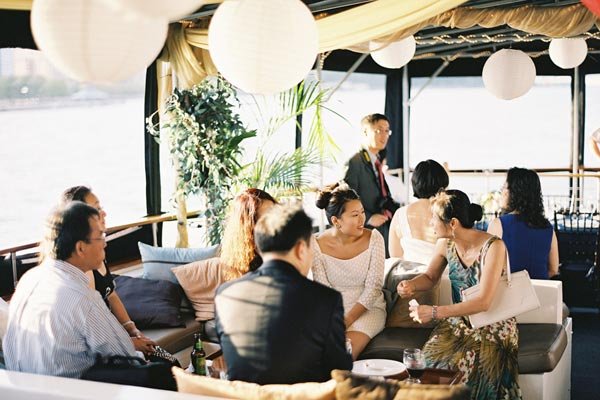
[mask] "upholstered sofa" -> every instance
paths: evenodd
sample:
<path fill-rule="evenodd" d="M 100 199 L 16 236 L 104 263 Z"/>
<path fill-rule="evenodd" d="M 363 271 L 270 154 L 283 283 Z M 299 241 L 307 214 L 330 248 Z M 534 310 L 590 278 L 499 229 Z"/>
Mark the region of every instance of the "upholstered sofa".
<path fill-rule="evenodd" d="M 542 308 L 517 316 L 519 331 L 519 381 L 525 400 L 562 400 L 570 398 L 570 388 L 572 333 L 572 319 L 564 315 L 562 296 L 562 285 L 561 281 L 532 280 Z M 360 355 L 359 359 L 382 358 L 402 361 L 404 348 L 423 347 L 433 328 L 414 327 L 410 328 L 387 327 L 374 338 Z M 447 274 L 445 274 L 438 288 L 439 304 L 451 304 L 451 290 Z M 396 260 L 389 258 L 386 262 L 386 271 L 389 271 Z"/>

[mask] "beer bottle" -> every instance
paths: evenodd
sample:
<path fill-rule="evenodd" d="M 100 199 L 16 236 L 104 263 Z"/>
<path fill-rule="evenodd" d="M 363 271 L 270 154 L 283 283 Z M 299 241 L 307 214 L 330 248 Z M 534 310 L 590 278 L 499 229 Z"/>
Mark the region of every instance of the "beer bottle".
<path fill-rule="evenodd" d="M 193 349 L 191 353 L 191 363 L 194 369 L 194 374 L 206 376 L 206 354 L 202 344 L 200 332 L 194 335 L 194 345 Z"/>

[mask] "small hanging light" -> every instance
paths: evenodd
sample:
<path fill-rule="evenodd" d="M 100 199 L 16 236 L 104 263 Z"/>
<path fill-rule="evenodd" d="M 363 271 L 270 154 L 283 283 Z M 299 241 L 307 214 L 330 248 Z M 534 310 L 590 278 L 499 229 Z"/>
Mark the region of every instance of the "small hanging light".
<path fill-rule="evenodd" d="M 407 64 L 414 56 L 416 49 L 416 43 L 413 35 L 392 43 L 381 49 L 382 44 L 376 41 L 371 41 L 368 47 L 372 50 L 370 54 L 375 62 L 381 66 L 386 68 L 395 69 L 400 68 Z M 375 50 L 380 48 L 380 50 Z"/>
<path fill-rule="evenodd" d="M 487 90 L 499 99 L 509 100 L 517 98 L 525 94 L 530 90 L 534 83 L 536 75 L 536 70 L 532 59 L 523 51 L 510 49 L 503 49 L 491 55 L 484 65 L 482 73 L 483 82 Z"/>
<path fill-rule="evenodd" d="M 549 55 L 554 64 L 563 69 L 569 69 L 574 68 L 582 64 L 587 56 L 588 50 L 586 40 L 582 38 L 557 38 L 551 40 L 549 47 Z"/>

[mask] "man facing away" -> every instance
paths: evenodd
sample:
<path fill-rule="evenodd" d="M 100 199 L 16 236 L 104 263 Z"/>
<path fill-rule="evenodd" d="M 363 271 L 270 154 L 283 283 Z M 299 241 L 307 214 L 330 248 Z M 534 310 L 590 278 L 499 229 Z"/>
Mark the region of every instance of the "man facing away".
<path fill-rule="evenodd" d="M 365 211 L 366 223 L 368 227 L 377 229 L 384 236 L 386 251 L 388 257 L 388 237 L 391 220 L 394 213 L 399 206 L 392 198 L 382 168 L 383 159 L 382 154 L 386 147 L 391 132 L 389 121 L 385 115 L 376 113 L 365 116 L 361 121 L 361 126 L 365 139 L 364 146 L 348 162 L 344 179 L 352 189 L 356 191 L 360 198 Z"/>
<path fill-rule="evenodd" d="M 223 285 L 218 289 L 215 301 L 217 329 L 228 370 L 229 379 L 253 382 L 260 384 L 279 384 L 328 380 L 332 369 L 352 369 L 352 360 L 345 348 L 345 333 L 341 293 L 305 278 L 312 264 L 313 251 L 310 247 L 312 220 L 300 209 L 285 209 L 276 205 L 258 221 L 254 231 L 256 244 L 263 258 L 263 265 L 257 270 Z"/>
<path fill-rule="evenodd" d="M 105 236 L 97 209 L 80 202 L 73 202 L 63 209 L 55 211 L 49 219 L 45 241 L 46 259 L 41 265 L 27 272 L 20 281 L 10 303 L 7 332 L 3 342 L 7 369 L 33 373 L 77 378 L 95 363 L 96 354 L 136 356 L 135 351 L 128 334 L 106 306 L 98 292 L 89 288 L 86 272 L 99 267 L 105 256 Z"/>

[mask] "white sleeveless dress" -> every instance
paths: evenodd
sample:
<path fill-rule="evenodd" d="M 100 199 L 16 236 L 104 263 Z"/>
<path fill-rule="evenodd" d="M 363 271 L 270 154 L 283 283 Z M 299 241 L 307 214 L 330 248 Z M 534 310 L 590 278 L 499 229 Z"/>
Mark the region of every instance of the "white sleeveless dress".
<path fill-rule="evenodd" d="M 384 328 L 386 318 L 385 303 L 382 290 L 385 257 L 384 237 L 376 230 L 372 230 L 369 246 L 365 251 L 348 260 L 339 259 L 322 253 L 316 238 L 313 236 L 311 245 L 314 250 L 314 258 L 312 268 L 313 280 L 336 290 L 342 294 L 344 311 L 346 314 L 357 302 L 363 305 L 367 310 L 346 330 L 361 332 L 372 338 Z"/>
<path fill-rule="evenodd" d="M 408 221 L 407 210 L 407 206 L 403 206 L 396 211 L 391 224 L 391 228 L 396 230 L 397 234 L 401 237 L 400 241 L 403 251 L 403 255 L 402 259 L 406 261 L 410 261 L 426 265 L 428 265 L 433 255 L 435 247 L 435 244 L 419 239 L 413 238 Z"/>

